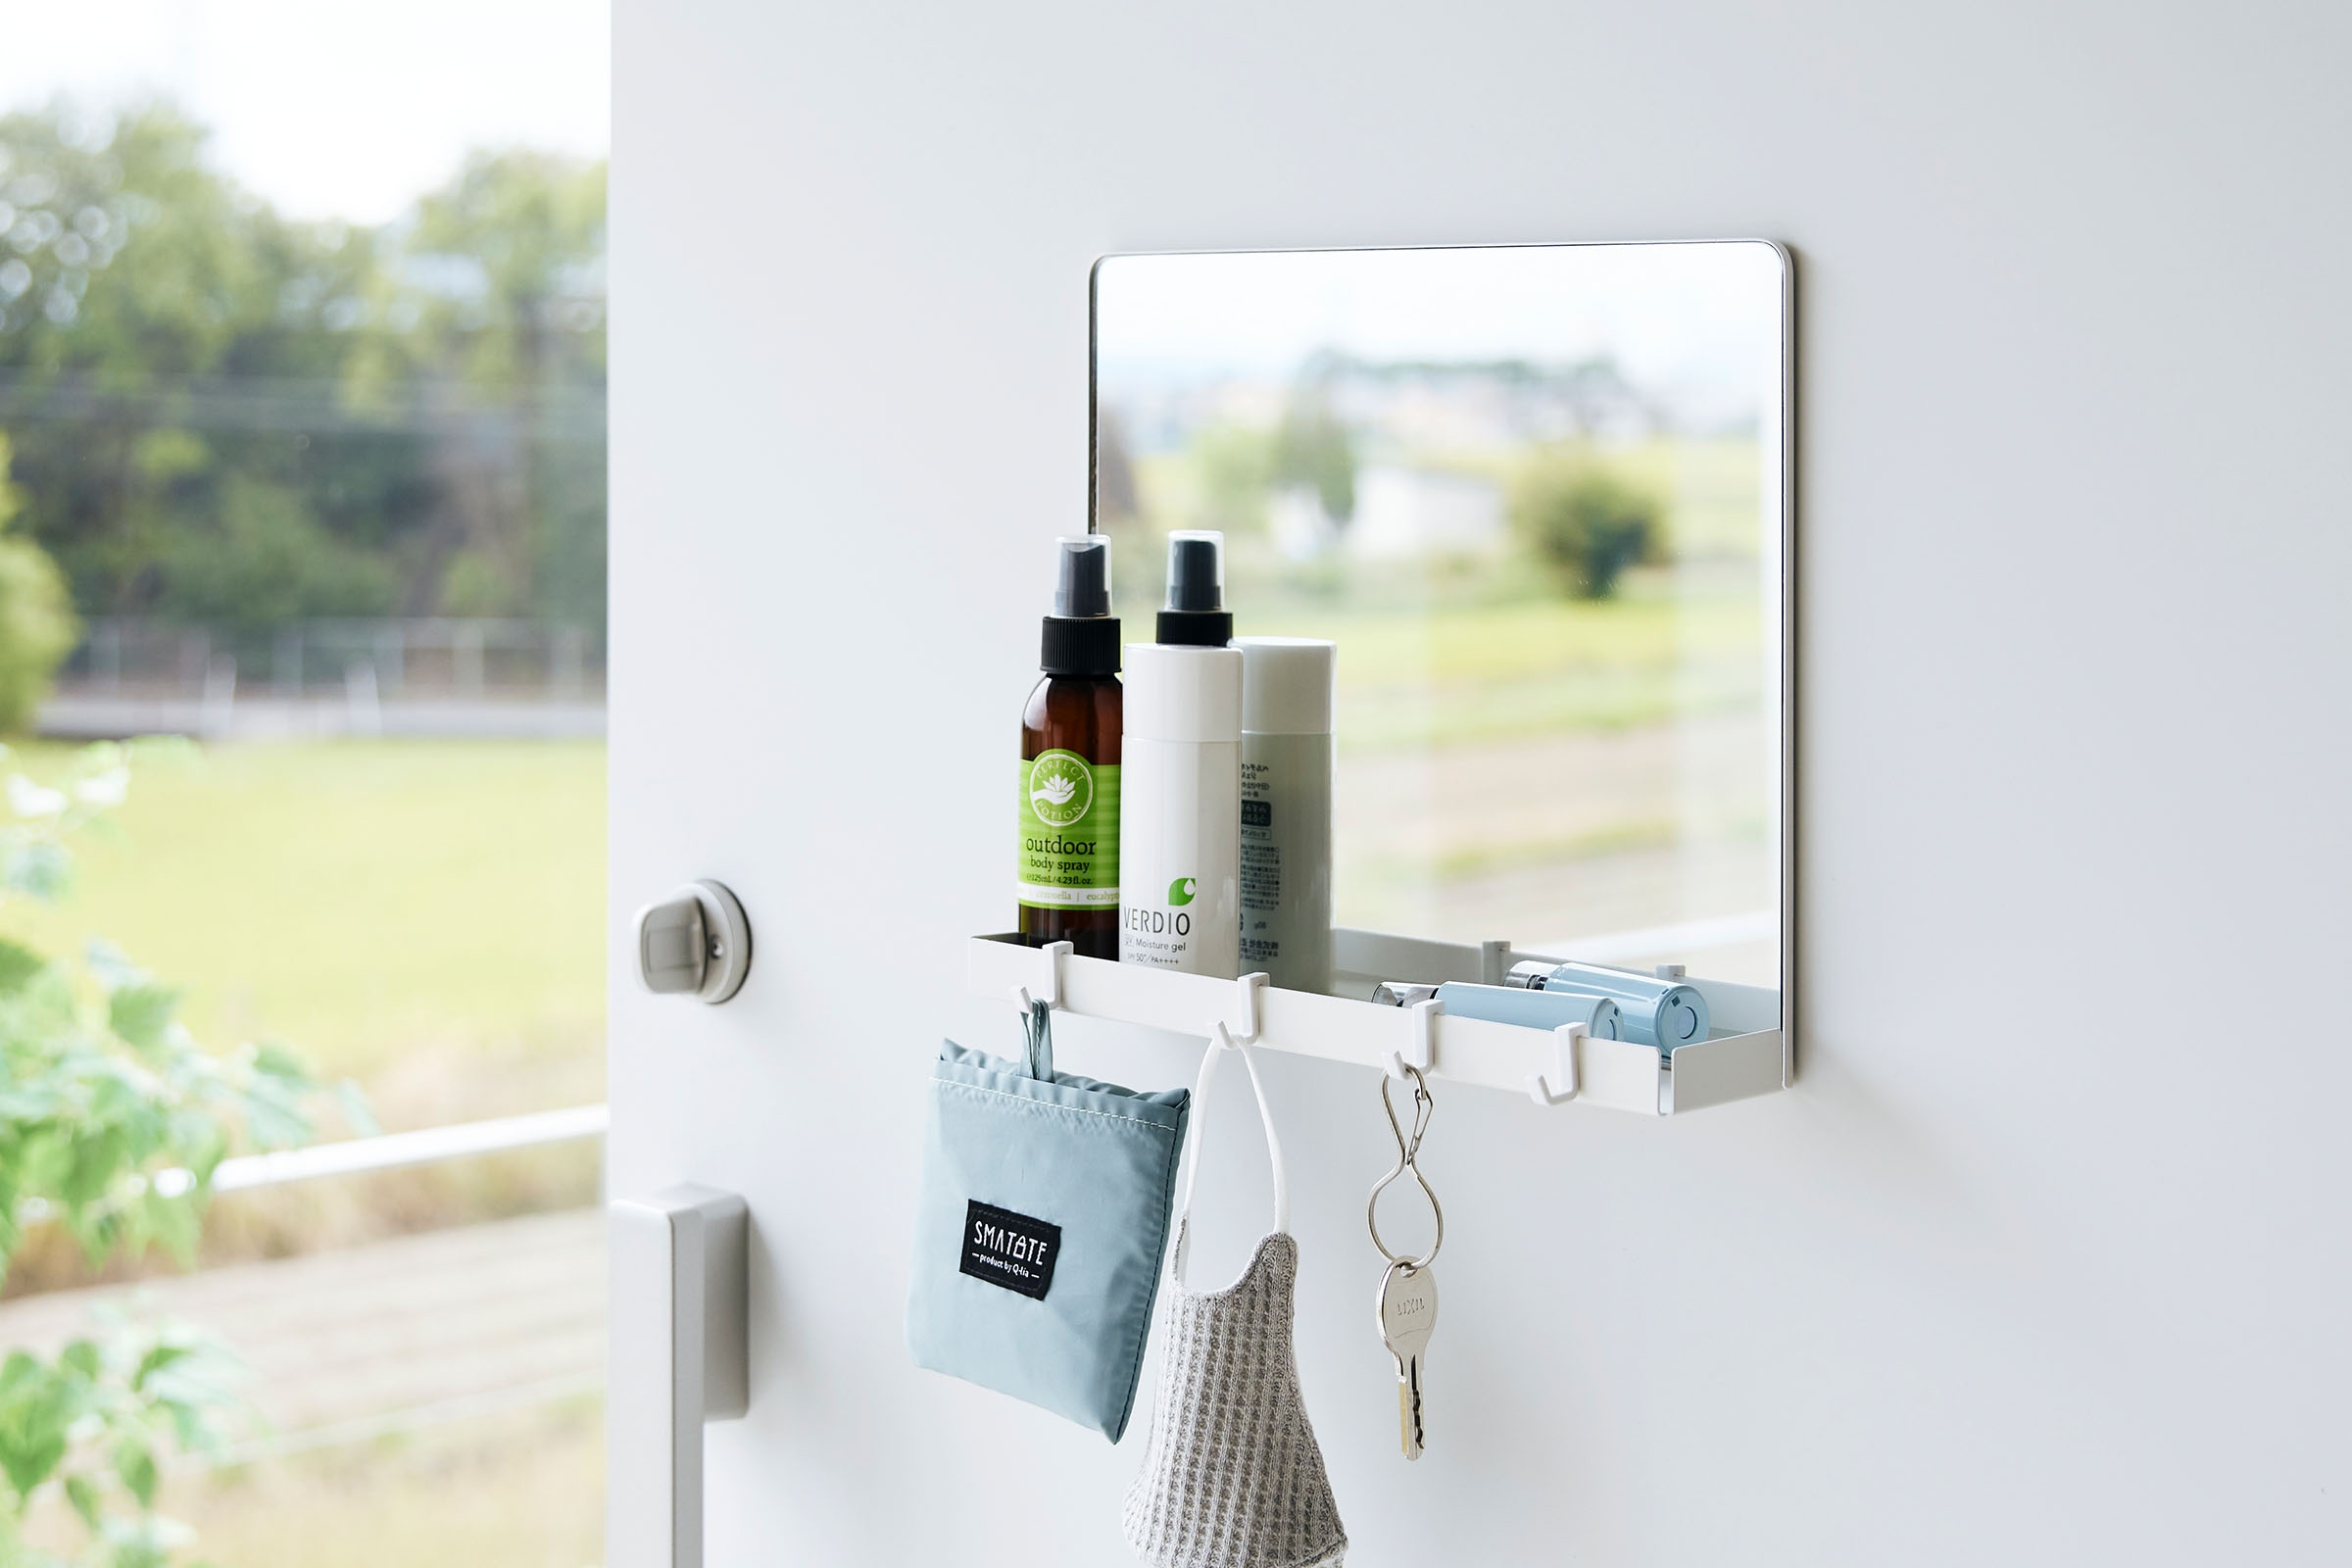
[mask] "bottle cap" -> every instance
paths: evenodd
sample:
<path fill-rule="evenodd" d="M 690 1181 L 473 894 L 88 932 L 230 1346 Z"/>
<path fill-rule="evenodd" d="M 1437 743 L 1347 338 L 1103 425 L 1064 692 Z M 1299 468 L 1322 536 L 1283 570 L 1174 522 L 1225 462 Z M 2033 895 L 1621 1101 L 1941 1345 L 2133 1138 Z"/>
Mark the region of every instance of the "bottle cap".
<path fill-rule="evenodd" d="M 1232 615 L 1223 607 L 1222 533 L 1211 530 L 1176 530 L 1168 536 L 1167 599 L 1155 621 L 1155 639 L 1159 644 L 1221 647 L 1232 639 Z"/>
<path fill-rule="evenodd" d="M 1336 644 L 1325 640 L 1279 637 L 1244 637 L 1232 642 L 1243 654 L 1243 730 L 1262 734 L 1331 734 L 1334 730 Z"/>
<path fill-rule="evenodd" d="M 1110 612 L 1110 539 L 1102 534 L 1057 537 L 1055 543 L 1058 571 L 1052 612 L 1053 616 L 1065 618 L 1108 616 Z"/>
<path fill-rule="evenodd" d="M 1119 622 L 1110 612 L 1109 538 L 1099 534 L 1060 537 L 1054 540 L 1057 567 L 1052 613 L 1044 619 L 1040 664 L 1045 673 L 1097 676 L 1115 674 L 1119 667 Z"/>

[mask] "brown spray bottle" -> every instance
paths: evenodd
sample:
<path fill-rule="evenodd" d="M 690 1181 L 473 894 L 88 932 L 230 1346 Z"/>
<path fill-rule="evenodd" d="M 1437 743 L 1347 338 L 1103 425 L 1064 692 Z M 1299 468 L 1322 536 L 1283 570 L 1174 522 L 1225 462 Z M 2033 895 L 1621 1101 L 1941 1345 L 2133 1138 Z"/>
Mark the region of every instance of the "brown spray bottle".
<path fill-rule="evenodd" d="M 1020 935 L 1032 947 L 1068 940 L 1076 955 L 1116 960 L 1118 951 L 1120 758 L 1123 725 L 1119 623 L 1110 612 L 1109 540 L 1099 533 L 1055 540 L 1057 575 L 1052 612 L 1044 619 L 1040 680 L 1028 697 L 1022 719 L 1017 883 Z"/>

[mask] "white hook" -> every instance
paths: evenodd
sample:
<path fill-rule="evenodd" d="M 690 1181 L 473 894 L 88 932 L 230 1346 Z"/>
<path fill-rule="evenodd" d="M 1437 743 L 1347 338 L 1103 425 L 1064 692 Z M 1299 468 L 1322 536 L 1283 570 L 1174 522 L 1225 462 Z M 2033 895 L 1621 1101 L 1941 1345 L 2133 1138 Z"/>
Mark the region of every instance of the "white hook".
<path fill-rule="evenodd" d="M 1229 1043 L 1252 1044 L 1256 1042 L 1261 1032 L 1260 994 L 1269 981 L 1269 976 L 1261 971 L 1241 976 L 1237 980 L 1236 1019 L 1220 1021 L 1219 1029 L 1231 1029 Z"/>
<path fill-rule="evenodd" d="M 1034 951 L 1033 964 L 1038 991 L 1049 1007 L 1062 1007 L 1061 960 L 1075 950 L 1068 941 L 1050 943 Z M 1012 988 L 1013 999 L 1025 1017 L 1034 1005 L 1031 986 L 1018 985 Z"/>
<path fill-rule="evenodd" d="M 1383 1065 L 1388 1076 L 1400 1082 L 1406 1080 L 1405 1067 L 1409 1066 L 1427 1074 L 1435 1069 L 1435 1048 L 1434 1039 L 1436 1018 L 1443 1010 L 1443 1004 L 1434 998 L 1412 1004 L 1409 1010 L 1412 1020 L 1412 1037 L 1408 1053 L 1393 1051 L 1386 1054 Z"/>
<path fill-rule="evenodd" d="M 1073 944 L 1067 941 L 1049 943 L 1041 950 L 1044 956 L 1044 998 L 1050 1007 L 1063 1006 L 1062 981 L 1062 960 L 1074 952 Z"/>
<path fill-rule="evenodd" d="M 1538 1104 L 1548 1106 L 1560 1104 L 1576 1097 L 1580 1089 L 1577 1057 L 1578 1042 L 1588 1035 L 1588 1026 L 1582 1022 L 1560 1025 L 1553 1031 L 1558 1069 L 1555 1075 L 1531 1074 L 1527 1083 L 1531 1096 Z M 1554 1081 L 1562 1087 L 1552 1088 Z"/>

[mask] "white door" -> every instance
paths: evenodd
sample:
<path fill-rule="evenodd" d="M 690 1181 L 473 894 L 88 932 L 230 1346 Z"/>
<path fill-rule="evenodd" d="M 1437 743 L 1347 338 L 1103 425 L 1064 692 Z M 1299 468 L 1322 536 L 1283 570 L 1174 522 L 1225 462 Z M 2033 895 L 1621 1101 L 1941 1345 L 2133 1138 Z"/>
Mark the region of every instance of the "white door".
<path fill-rule="evenodd" d="M 925 1079 L 940 1038 L 1007 1051 L 1010 1007 L 965 994 L 965 939 L 1011 925 L 1006 778 L 1036 656 L 1048 541 L 1087 517 L 1089 265 L 1112 252 L 1773 233 L 1807 258 L 1805 1062 L 1793 1092 L 1652 1120 L 1465 1090 L 1441 1097 L 1430 1138 L 1448 1222 L 1424 1459 L 1401 1462 L 1390 1364 L 1373 1337 L 1364 1194 L 1391 1148 L 1367 1071 L 1287 1055 L 1263 1063 L 1289 1159 L 1302 1383 L 1358 1564 L 2332 1560 L 2340 1541 L 2342 1358 L 2326 1313 L 2344 1277 L 2311 1195 L 2342 1190 L 2343 1155 L 2319 1153 L 2337 1052 L 2300 1057 L 2307 1097 L 2224 1069 L 2205 998 L 2124 1018 L 2124 999 L 2173 995 L 2184 952 L 2263 974 L 2340 964 L 2342 840 L 2319 785 L 2275 781 L 2276 811 L 2224 812 L 2277 854 L 2243 857 L 2212 814 L 2255 785 L 2174 706 L 2132 684 L 2142 668 L 2262 733 L 2305 733 L 2343 645 L 2320 562 L 2341 557 L 2308 465 L 2340 446 L 2342 297 L 2318 256 L 2344 238 L 2326 203 L 2249 208 L 2244 169 L 2290 192 L 2342 188 L 2342 139 L 2303 121 L 2327 54 L 2289 38 L 2017 18 L 1964 28 L 1825 5 L 1119 8 L 624 4 L 616 15 L 612 260 L 611 1191 L 623 1199 L 686 1180 L 742 1195 L 749 1208 L 749 1413 L 707 1432 L 708 1561 L 841 1565 L 1123 1563 L 1118 1499 L 1140 1464 L 1143 1415 L 1119 1446 L 1052 1415 L 911 1366 L 901 1336 Z M 732 886 L 755 931 L 750 983 L 723 1007 L 636 989 L 627 911 L 698 876 Z M 1263 1224 L 1264 1171 L 1232 1071 L 1218 1084 L 1225 1148 L 1197 1207 L 1202 1277 L 1228 1275 Z M 1067 1027 L 1064 1064 L 1147 1088 L 1191 1082 L 1200 1042 Z M 2215 405 L 2175 389 L 2213 380 L 2286 389 L 2211 440 Z M 2268 517 L 2278 542 L 2240 556 L 2194 547 L 2217 514 Z"/>
<path fill-rule="evenodd" d="M 1341 740 L 1334 881 L 1340 926 L 1465 945 L 1467 974 L 1414 971 L 1401 946 L 1342 945 L 1359 1003 L 1374 979 L 1475 978 L 1482 937 L 1614 960 L 1714 957 L 1731 1074 L 1711 1098 L 1686 1055 L 1677 1107 L 1782 1084 L 1777 835 L 1784 257 L 1765 244 L 1153 258 L 1102 266 L 1086 204 L 1003 217 L 943 258 L 894 232 L 920 201 L 869 211 L 830 184 L 847 166 L 812 157 L 681 250 L 689 213 L 739 175 L 730 157 L 682 161 L 649 149 L 806 140 L 743 104 L 649 131 L 643 161 L 620 154 L 614 499 L 612 1196 L 627 1205 L 680 1182 L 742 1196 L 749 1210 L 749 1413 L 706 1428 L 662 1401 L 699 1364 L 660 1305 L 670 1279 L 662 1219 L 630 1206 L 612 1236 L 614 1568 L 700 1533 L 707 1560 L 1088 1562 L 1120 1559 L 1119 1504 L 1152 1431 L 1152 1365 L 1123 1444 L 981 1388 L 913 1368 L 902 1335 L 928 1069 L 942 1037 L 1005 1055 L 1019 1037 L 1008 994 L 970 995 L 967 943 L 1015 924 L 1005 788 L 1052 586 L 1053 536 L 1086 527 L 1090 428 L 1104 480 L 1101 512 L 1127 638 L 1152 640 L 1160 535 L 1197 520 L 1230 529 L 1224 585 L 1244 632 L 1337 638 Z M 1296 1331 L 1303 1393 L 1359 1562 L 1542 1543 L 1546 1509 L 1483 1507 L 1500 1487 L 1543 1495 L 1592 1438 L 1579 1407 L 1645 1402 L 1689 1365 L 1549 1354 L 1581 1322 L 1641 1352 L 1651 1270 L 1629 1273 L 1617 1326 L 1593 1311 L 1584 1248 L 1640 1220 L 1554 1199 L 1611 1180 L 1607 1150 L 1673 1189 L 1656 1051 L 1629 1045 L 1621 1080 L 1589 1055 L 1584 1104 L 1537 1105 L 1514 1072 L 1438 1077 L 1426 1160 L 1447 1208 L 1444 1317 L 1423 1363 L 1425 1455 L 1400 1453 L 1396 1376 L 1370 1310 L 1385 1268 L 1363 1214 L 1395 1149 L 1373 1070 L 1292 1054 L 1264 1058 L 1301 1260 Z M 1517 466 L 1554 486 L 1588 479 L 1598 457 L 1628 495 L 1657 475 L 1744 474 L 1728 501 L 1671 477 L 1651 540 L 1601 584 L 1554 578 L 1509 525 Z M 732 888 L 753 928 L 749 982 L 723 1005 L 640 991 L 623 912 L 702 877 Z M 1264 1231 L 1271 1175 L 1238 1073 L 1226 1073 L 1200 1185 L 1192 1277 L 1206 1289 L 1235 1276 Z M 1325 488 L 1305 491 L 1271 469 L 1220 515 L 1194 515 L 1232 443 L 1280 443 L 1291 369 L 1267 353 L 1357 362 L 1314 383 Z M 1054 1029 L 1058 1066 L 1151 1091 L 1194 1082 L 1202 1041 L 1063 1010 Z M 1605 322 L 1733 300 L 1734 330 L 1676 329 L 1677 383 L 1656 371 L 1656 341 Z M 1406 1185 L 1382 1209 L 1385 1237 L 1419 1253 L 1434 1224 Z M 623 21 L 623 59 L 693 50 L 662 24 Z M 1189 354 L 1201 394 L 1170 411 L 1153 367 Z M 1491 437 L 1493 473 L 1446 473 L 1431 454 Z M 1497 318 L 1549 368 L 1532 384 L 1493 348 Z M 1553 1067 L 1549 1034 L 1498 1029 L 1526 1040 L 1529 1074 Z M 1674 396 L 1694 410 L 1670 436 L 1642 435 Z M 1251 327 L 1320 311 L 1316 340 Z M 1582 418 L 1578 442 L 1527 432 Z M 1264 514 L 1315 510 L 1287 535 Z"/>

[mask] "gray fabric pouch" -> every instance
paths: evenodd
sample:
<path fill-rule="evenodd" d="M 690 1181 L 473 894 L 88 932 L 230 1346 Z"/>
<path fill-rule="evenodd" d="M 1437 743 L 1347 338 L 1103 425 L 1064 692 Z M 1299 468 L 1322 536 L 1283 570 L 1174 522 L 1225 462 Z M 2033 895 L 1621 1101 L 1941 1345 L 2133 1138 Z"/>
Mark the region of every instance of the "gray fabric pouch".
<path fill-rule="evenodd" d="M 931 1077 L 906 1327 L 913 1362 L 1023 1399 L 1120 1440 L 1131 1414 L 1160 1273 L 1190 1097 L 1184 1089 L 1150 1094 L 1053 1070 L 1049 1009 L 1033 1004 L 1025 1060 L 1009 1061 L 946 1042 Z"/>

